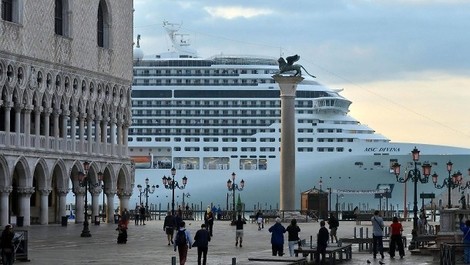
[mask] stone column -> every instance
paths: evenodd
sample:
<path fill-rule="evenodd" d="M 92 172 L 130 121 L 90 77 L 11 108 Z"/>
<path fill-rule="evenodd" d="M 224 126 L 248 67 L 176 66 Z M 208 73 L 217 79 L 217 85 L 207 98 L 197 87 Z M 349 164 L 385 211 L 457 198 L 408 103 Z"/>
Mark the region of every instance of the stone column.
<path fill-rule="evenodd" d="M 23 225 L 26 226 L 30 226 L 30 217 L 31 219 L 30 212 L 30 198 L 31 196 L 34 192 L 34 187 L 18 187 L 19 203 L 20 207 L 19 212 L 19 216 L 23 216 L 24 217 L 24 221 Z"/>
<path fill-rule="evenodd" d="M 60 138 L 61 137 L 60 141 L 62 142 L 62 147 L 61 149 L 69 151 L 74 151 L 70 146 L 70 150 L 69 147 L 67 144 L 67 123 L 70 113 L 70 111 L 65 109 L 66 110 L 62 110 L 61 122 L 61 126 L 60 126 L 62 130 Z M 73 137 L 72 139 L 74 139 Z"/>
<path fill-rule="evenodd" d="M 117 125 L 117 149 L 118 147 L 117 154 L 119 156 L 123 155 L 122 154 L 121 149 L 122 151 L 122 121 L 123 120 L 119 119 Z"/>
<path fill-rule="evenodd" d="M 6 145 L 7 147 L 11 145 L 10 136 L 11 129 L 10 124 L 11 120 L 10 118 L 11 108 L 13 107 L 13 103 L 8 101 L 4 102 L 4 123 L 5 127 Z"/>
<path fill-rule="evenodd" d="M 107 221 L 110 223 L 114 221 L 114 210 L 115 212 L 114 205 L 114 198 L 116 194 L 116 190 L 110 190 L 106 193 L 107 205 Z"/>
<path fill-rule="evenodd" d="M 101 187 L 97 188 L 91 188 L 92 200 L 92 211 L 91 218 L 93 224 L 95 219 L 95 216 L 100 216 L 99 206 L 101 190 Z"/>
<path fill-rule="evenodd" d="M 124 210 L 125 209 L 130 210 L 129 207 L 129 202 L 132 195 L 132 190 L 127 190 L 129 191 L 121 191 L 118 195 L 118 196 L 120 200 L 120 211 L 123 212 Z"/>
<path fill-rule="evenodd" d="M 40 148 L 40 133 L 41 117 L 41 113 L 43 109 L 41 106 L 39 106 L 34 109 L 35 115 L 35 143 L 34 147 L 36 148 Z"/>
<path fill-rule="evenodd" d="M 88 148 L 87 152 L 89 155 L 93 153 L 92 144 L 93 146 L 93 139 L 92 135 L 93 135 L 92 127 L 94 118 L 94 115 L 93 114 L 89 114 L 87 120 L 87 144 Z"/>
<path fill-rule="evenodd" d="M 295 148 L 296 143 L 295 139 L 296 132 L 295 103 L 295 99 L 297 84 L 301 82 L 304 78 L 297 76 L 290 76 L 274 75 L 273 78 L 280 86 L 281 108 L 281 144 L 280 161 L 281 165 L 280 172 L 280 211 L 295 211 Z"/>
<path fill-rule="evenodd" d="M 45 147 L 47 150 L 50 149 L 49 141 L 50 133 L 50 129 L 49 131 L 50 125 L 50 114 L 52 113 L 52 109 L 50 108 L 44 108 L 44 112 L 43 110 L 44 116 L 44 125 L 45 143 L 46 141 Z"/>
<path fill-rule="evenodd" d="M 60 135 L 59 128 L 59 120 L 61 112 L 61 110 L 59 109 L 54 109 L 52 114 L 53 116 L 53 129 L 54 145 L 54 149 L 56 152 L 59 148 L 59 139 Z"/>
<path fill-rule="evenodd" d="M 124 148 L 123 147 L 124 152 L 123 156 L 127 156 L 128 154 L 128 135 L 129 123 L 127 123 L 124 125 L 123 134 L 123 141 L 122 145 Z M 153 167 L 153 162 L 152 165 Z"/>
<path fill-rule="evenodd" d="M 110 122 L 110 129 L 111 147 L 111 152 L 109 152 L 107 153 L 111 153 L 111 155 L 116 155 L 116 150 L 115 152 L 116 146 L 116 124 L 117 120 L 114 118 L 112 118 Z"/>
<path fill-rule="evenodd" d="M 79 115 L 75 112 L 73 112 L 70 114 L 71 126 L 71 148 L 73 153 L 77 152 L 76 141 L 76 125 L 77 115 Z"/>
<path fill-rule="evenodd" d="M 66 197 L 68 193 L 68 189 L 60 189 L 56 191 L 58 192 L 57 193 L 59 204 L 59 209 L 58 216 L 60 221 L 62 216 L 66 216 Z"/>
<path fill-rule="evenodd" d="M 107 154 L 107 129 L 109 118 L 107 117 L 103 117 L 102 121 L 102 125 L 101 130 L 102 128 L 102 132 L 101 134 L 102 138 L 101 142 L 103 143 L 103 154 Z"/>
<path fill-rule="evenodd" d="M 79 152 L 82 154 L 83 154 L 85 150 L 84 145 L 84 134 L 85 136 L 84 124 L 86 116 L 86 113 L 80 113 L 79 116 L 79 132 L 80 148 Z"/>
<path fill-rule="evenodd" d="M 30 140 L 31 128 L 30 126 L 31 122 L 31 113 L 33 109 L 33 106 L 31 105 L 26 105 L 24 111 L 24 125 L 25 143 L 25 147 L 27 148 L 31 147 L 31 138 Z"/>
<path fill-rule="evenodd" d="M 103 154 L 103 152 L 101 146 L 102 146 L 101 143 L 101 122 L 102 118 L 101 116 L 97 116 L 95 122 L 95 142 L 97 150 L 96 153 Z"/>
<path fill-rule="evenodd" d="M 21 144 L 20 142 L 21 124 L 21 118 L 22 104 L 16 104 L 14 108 L 15 110 L 15 124 L 16 140 L 15 144 L 18 148 Z"/>
<path fill-rule="evenodd" d="M 40 197 L 40 224 L 44 225 L 49 223 L 49 220 L 48 215 L 49 217 L 48 208 L 48 197 L 51 192 L 51 190 L 49 189 L 41 189 L 40 191 L 39 189 Z"/>
<path fill-rule="evenodd" d="M 75 203 L 76 207 L 75 210 L 76 212 L 75 217 L 76 223 L 82 223 L 84 220 L 84 204 L 85 188 L 83 187 L 76 187 L 75 189 L 74 187 L 75 199 Z"/>
<path fill-rule="evenodd" d="M 12 191 L 12 187 L 10 186 L 6 186 L 8 187 L 0 187 L 0 207 L 3 211 L 0 211 L 0 226 L 3 227 L 7 224 L 9 223 L 9 195 Z"/>

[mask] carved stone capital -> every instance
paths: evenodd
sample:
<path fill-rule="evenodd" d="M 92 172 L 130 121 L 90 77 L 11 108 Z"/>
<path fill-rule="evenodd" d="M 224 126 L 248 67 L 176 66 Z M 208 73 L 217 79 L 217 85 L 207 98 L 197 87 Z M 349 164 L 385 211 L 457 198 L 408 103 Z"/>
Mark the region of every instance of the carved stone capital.
<path fill-rule="evenodd" d="M 12 189 L 13 190 L 12 186 L 0 186 L 0 193 L 11 193 Z"/>
<path fill-rule="evenodd" d="M 53 190 L 45 188 L 43 189 L 38 189 L 39 192 L 41 196 L 48 196 L 51 192 Z"/>
<path fill-rule="evenodd" d="M 69 190 L 70 189 L 58 189 L 57 192 L 59 195 L 60 196 L 66 196 L 68 194 Z"/>
<path fill-rule="evenodd" d="M 17 187 L 17 191 L 19 194 L 26 195 L 32 195 L 35 191 L 34 187 Z"/>

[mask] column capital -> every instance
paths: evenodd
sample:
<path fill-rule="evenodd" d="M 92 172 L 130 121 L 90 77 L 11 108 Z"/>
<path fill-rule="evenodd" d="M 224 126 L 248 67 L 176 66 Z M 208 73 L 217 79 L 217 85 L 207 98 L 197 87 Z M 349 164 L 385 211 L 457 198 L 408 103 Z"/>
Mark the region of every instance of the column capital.
<path fill-rule="evenodd" d="M 70 189 L 57 189 L 57 193 L 62 196 L 66 196 L 68 194 L 69 190 Z"/>
<path fill-rule="evenodd" d="M 17 187 L 17 192 L 20 194 L 27 195 L 31 195 L 35 192 L 34 187 Z"/>
<path fill-rule="evenodd" d="M 11 193 L 12 189 L 13 190 L 12 186 L 0 186 L 0 193 Z"/>
<path fill-rule="evenodd" d="M 48 196 L 51 192 L 52 190 L 50 189 L 45 188 L 41 189 L 38 189 L 39 193 L 43 196 Z"/>
<path fill-rule="evenodd" d="M 272 76 L 276 83 L 278 83 L 280 87 L 281 95 L 279 96 L 290 96 L 295 97 L 296 90 L 297 84 L 301 82 L 304 78 L 300 76 L 285 76 L 276 74 Z"/>
<path fill-rule="evenodd" d="M 85 195 L 85 188 L 78 185 L 73 188 L 73 193 L 75 193 L 77 195 Z"/>

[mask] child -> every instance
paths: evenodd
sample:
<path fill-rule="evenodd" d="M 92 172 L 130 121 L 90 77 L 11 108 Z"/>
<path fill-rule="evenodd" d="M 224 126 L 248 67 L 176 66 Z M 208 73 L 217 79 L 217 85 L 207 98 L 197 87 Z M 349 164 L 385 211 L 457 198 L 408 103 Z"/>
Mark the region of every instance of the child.
<path fill-rule="evenodd" d="M 118 235 L 117 242 L 119 244 L 126 244 L 127 240 L 127 227 L 124 222 L 119 222 L 118 226 L 116 230 L 118 231 Z"/>

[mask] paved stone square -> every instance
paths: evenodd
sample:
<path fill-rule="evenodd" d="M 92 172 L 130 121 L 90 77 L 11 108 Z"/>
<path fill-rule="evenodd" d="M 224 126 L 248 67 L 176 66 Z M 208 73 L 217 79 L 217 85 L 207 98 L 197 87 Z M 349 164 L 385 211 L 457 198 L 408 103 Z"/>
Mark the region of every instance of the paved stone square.
<path fill-rule="evenodd" d="M 146 225 L 135 226 L 132 221 L 129 226 L 127 244 L 121 246 L 116 243 L 117 237 L 116 224 L 89 225 L 92 237 L 88 238 L 80 237 L 83 226 L 82 224 L 69 223 L 65 228 L 60 225 L 33 226 L 24 228 L 29 233 L 28 256 L 31 264 L 39 265 L 62 264 L 74 265 L 79 264 L 114 264 L 171 264 L 171 257 L 177 255 L 172 246 L 168 246 L 165 234 L 163 230 L 163 220 L 146 221 Z M 235 247 L 235 231 L 228 221 L 216 221 L 214 227 L 214 236 L 209 246 L 208 259 L 208 264 L 213 265 L 219 264 L 228 265 L 232 264 L 232 259 L 236 258 L 237 264 L 270 264 L 265 262 L 249 262 L 247 258 L 258 253 L 265 254 L 270 252 L 270 235 L 268 229 L 272 224 L 266 224 L 264 230 L 258 231 L 256 224 L 248 222 L 244 230 L 243 248 Z M 432 257 L 412 255 L 407 251 L 404 259 L 390 259 L 387 253 L 383 263 L 388 264 L 439 264 L 438 260 L 433 262 Z M 338 231 L 338 237 L 353 237 L 354 227 L 364 227 L 364 234 L 367 227 L 371 232 L 371 225 L 365 221 L 360 226 L 351 221 L 341 222 Z M 373 264 L 379 264 L 380 259 L 374 260 L 369 252 L 359 252 L 357 246 L 353 248 L 353 259 L 342 264 L 367 264 L 368 259 Z M 299 223 L 301 230 L 301 238 L 316 240 L 316 234 L 319 228 L 319 222 L 311 222 L 307 223 Z M 202 221 L 186 221 L 193 238 Z M 197 264 L 197 252 L 194 248 L 189 251 L 187 264 Z M 405 232 L 410 239 L 411 222 L 404 222 Z M 285 251 L 289 252 L 285 243 Z M 289 224 L 283 223 L 284 227 Z"/>

